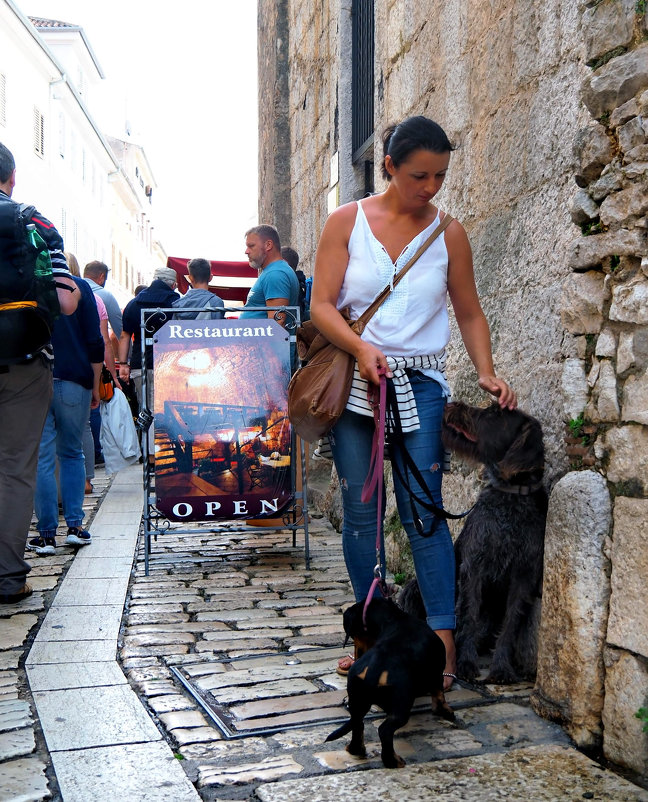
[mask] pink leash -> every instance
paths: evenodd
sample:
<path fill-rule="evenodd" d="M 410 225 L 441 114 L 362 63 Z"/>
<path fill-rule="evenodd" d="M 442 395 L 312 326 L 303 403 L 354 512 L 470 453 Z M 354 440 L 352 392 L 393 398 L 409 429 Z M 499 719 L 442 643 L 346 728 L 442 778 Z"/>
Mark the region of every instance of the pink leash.
<path fill-rule="evenodd" d="M 368 386 L 367 397 L 373 411 L 375 426 L 369 470 L 361 495 L 362 503 L 368 503 L 376 491 L 377 498 L 376 564 L 374 568 L 374 578 L 367 596 L 363 610 L 363 623 L 366 628 L 366 615 L 368 606 L 377 588 L 385 595 L 381 573 L 381 535 L 384 471 L 384 453 L 386 424 L 385 420 L 386 400 L 386 368 L 379 368 L 379 385 L 377 386 L 370 382 Z"/>

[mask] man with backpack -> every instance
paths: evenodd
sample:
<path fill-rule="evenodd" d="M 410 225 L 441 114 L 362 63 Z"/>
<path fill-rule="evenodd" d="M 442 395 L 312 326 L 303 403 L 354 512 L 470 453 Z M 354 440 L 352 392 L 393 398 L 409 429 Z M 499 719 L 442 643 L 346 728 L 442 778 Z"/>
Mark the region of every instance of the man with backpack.
<path fill-rule="evenodd" d="M 0 530 L 0 604 L 17 603 L 33 592 L 25 580 L 31 566 L 23 559 L 32 514 L 40 437 L 52 394 L 51 349 L 47 333 L 59 312 L 68 315 L 75 311 L 80 294 L 67 269 L 63 241 L 54 226 L 31 207 L 24 209 L 11 198 L 15 185 L 15 161 L 10 151 L 0 142 L 0 337 L 2 344 L 0 363 L 0 506 L 3 515 Z M 51 263 L 49 298 L 56 299 L 48 309 L 44 306 L 36 289 L 36 254 L 26 244 L 28 220 L 47 247 Z M 40 342 L 31 336 L 40 330 L 44 332 Z M 41 278 L 41 289 L 48 279 Z"/>

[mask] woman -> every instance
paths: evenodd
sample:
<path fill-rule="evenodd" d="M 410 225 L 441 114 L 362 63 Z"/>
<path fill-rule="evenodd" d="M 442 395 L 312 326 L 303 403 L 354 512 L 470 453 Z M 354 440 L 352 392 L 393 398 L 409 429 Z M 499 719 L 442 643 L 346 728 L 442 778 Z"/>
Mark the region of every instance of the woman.
<path fill-rule="evenodd" d="M 369 407 L 362 409 L 368 382 L 379 383 L 378 370 L 384 368 L 387 376 L 411 386 L 418 416 L 405 434 L 405 443 L 440 507 L 443 452 L 440 438 L 442 414 L 449 392 L 444 370 L 449 331 L 446 295 L 450 298 L 464 343 L 477 372 L 479 387 L 497 398 L 501 407 L 515 408 L 516 394 L 494 371 L 488 325 L 477 296 L 469 241 L 461 224 L 453 220 L 444 233 L 435 240 L 376 312 L 360 337 L 352 332 L 338 310 L 350 307 L 351 317 L 356 320 L 442 221 L 444 214 L 431 202 L 443 184 L 453 148 L 441 126 L 420 115 L 388 128 L 383 135 L 384 156 L 382 172 L 389 185 L 384 192 L 340 207 L 330 215 L 323 230 L 316 257 L 311 305 L 312 320 L 331 342 L 355 356 L 357 363 L 351 402 L 329 435 L 342 493 L 344 516 L 342 537 L 345 560 L 357 601 L 366 597 L 372 581 L 375 558 L 377 497 L 363 505 L 359 499 L 369 466 L 374 424 Z M 433 534 L 423 538 L 414 527 L 408 493 L 395 473 L 394 486 L 401 521 L 409 537 L 417 575 L 427 613 L 428 624 L 442 639 L 446 647 L 446 689 L 451 687 L 455 669 L 454 558 L 452 541 L 446 521 L 439 521 Z M 429 534 L 436 521 L 428 511 L 418 506 L 425 533 Z M 345 657 L 338 667 L 344 672 L 350 660 Z"/>

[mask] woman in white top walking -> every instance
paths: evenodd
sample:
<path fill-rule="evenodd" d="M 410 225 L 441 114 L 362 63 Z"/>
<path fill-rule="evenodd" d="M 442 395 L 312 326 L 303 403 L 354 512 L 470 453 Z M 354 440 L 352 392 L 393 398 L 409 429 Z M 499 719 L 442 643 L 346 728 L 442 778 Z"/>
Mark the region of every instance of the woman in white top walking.
<path fill-rule="evenodd" d="M 338 310 L 348 306 L 354 320 L 362 313 L 442 221 L 444 214 L 431 202 L 443 184 L 453 148 L 441 126 L 429 119 L 418 115 L 388 128 L 383 135 L 384 156 L 382 172 L 389 185 L 384 192 L 337 208 L 327 220 L 317 250 L 311 304 L 311 319 L 329 340 L 356 357 L 356 370 L 350 402 L 329 437 L 342 492 L 344 515 L 342 536 L 345 560 L 357 601 L 365 598 L 371 586 L 375 562 L 377 496 L 364 505 L 359 498 L 369 468 L 374 422 L 366 397 L 367 382 L 379 383 L 379 369 L 384 368 L 397 385 L 405 443 L 438 507 L 442 506 L 441 491 L 443 452 L 440 435 L 443 410 L 449 390 L 445 376 L 445 350 L 449 337 L 446 295 L 450 297 L 464 343 L 477 372 L 479 387 L 496 397 L 502 407 L 515 408 L 517 396 L 505 381 L 495 375 L 488 324 L 477 296 L 470 245 L 463 227 L 456 219 L 427 249 L 371 319 L 361 336 L 354 334 Z M 395 471 L 394 486 L 401 521 L 408 534 L 429 625 L 446 645 L 446 689 L 451 685 L 455 668 L 454 553 L 447 521 L 436 519 L 429 510 L 416 506 L 424 528 L 422 536 L 414 524 L 409 494 Z"/>

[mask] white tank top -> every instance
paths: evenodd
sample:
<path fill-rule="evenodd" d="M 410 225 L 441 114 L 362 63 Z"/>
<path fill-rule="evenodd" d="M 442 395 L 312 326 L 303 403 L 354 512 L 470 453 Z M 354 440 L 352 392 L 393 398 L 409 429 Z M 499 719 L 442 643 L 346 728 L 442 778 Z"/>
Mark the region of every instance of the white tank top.
<path fill-rule="evenodd" d="M 362 335 L 362 339 L 380 348 L 385 355 L 408 357 L 441 353 L 448 343 L 450 334 L 447 307 L 447 278 L 448 256 L 443 233 L 431 244 L 383 303 L 368 323 Z M 381 291 L 393 278 L 440 223 L 440 215 L 407 245 L 394 264 L 384 247 L 372 232 L 360 202 L 358 202 L 356 220 L 349 241 L 349 261 L 337 303 L 338 310 L 349 305 L 352 319 L 357 319 Z"/>

